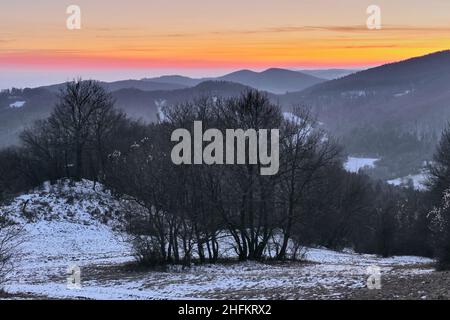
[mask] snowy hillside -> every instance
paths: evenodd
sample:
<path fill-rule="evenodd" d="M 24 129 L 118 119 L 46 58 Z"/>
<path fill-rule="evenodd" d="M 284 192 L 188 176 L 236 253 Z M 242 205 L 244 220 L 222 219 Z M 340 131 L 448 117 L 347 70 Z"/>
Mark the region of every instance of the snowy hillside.
<path fill-rule="evenodd" d="M 113 199 L 109 191 L 104 190 L 102 185 L 86 180 L 81 182 L 77 182 L 61 181 L 55 184 L 45 183 L 40 187 L 28 193 L 17 197 L 10 203 L 1 207 L 1 211 L 2 215 L 13 221 L 21 223 L 43 221 L 62 221 L 88 225 L 95 224 L 107 224 L 115 227 L 122 219 L 120 202 Z"/>
<path fill-rule="evenodd" d="M 344 164 L 344 168 L 349 172 L 357 173 L 360 169 L 370 168 L 374 168 L 375 167 L 375 163 L 380 159 L 376 158 L 372 158 L 352 157 L 348 157 L 346 162 Z"/>
<path fill-rule="evenodd" d="M 23 254 L 17 264 L 17 268 L 5 288 L 11 294 L 61 298 L 115 299 L 227 298 L 262 299 L 284 298 L 295 299 L 338 298 L 347 291 L 365 288 L 368 275 L 367 268 L 372 265 L 380 266 L 383 276 L 407 276 L 431 271 L 431 260 L 417 257 L 397 257 L 384 259 L 371 255 L 361 255 L 350 252 L 336 252 L 319 248 L 309 249 L 306 255 L 308 262 L 282 263 L 231 262 L 226 264 L 193 266 L 189 269 L 171 267 L 167 272 L 127 269 L 124 263 L 133 261 L 131 248 L 124 240 L 126 236 L 115 229 L 122 218 L 121 204 L 99 185 L 95 189 L 92 182 L 84 181 L 80 183 L 62 183 L 52 186 L 48 184 L 28 194 L 17 197 L 9 204 L 0 208 L 2 215 L 26 226 L 27 240 L 22 246 Z M 74 265 L 81 268 L 81 289 L 68 289 L 67 284 L 67 268 Z"/>
<path fill-rule="evenodd" d="M 389 180 L 388 179 L 387 183 L 397 186 L 407 186 L 410 184 L 417 190 L 427 190 L 426 182 L 428 177 L 429 176 L 425 173 L 421 173 L 417 174 L 413 174 L 403 177 L 395 179 Z"/>
<path fill-rule="evenodd" d="M 74 265 L 82 266 L 94 264 L 98 265 L 115 264 L 133 260 L 130 247 L 123 241 L 124 235 L 115 230 L 122 219 L 119 202 L 114 200 L 108 192 L 104 191 L 101 185 L 94 186 L 89 180 L 78 183 L 63 182 L 53 185 L 47 183 L 28 194 L 22 195 L 14 199 L 11 203 L 0 208 L 1 216 L 16 223 L 23 224 L 26 232 L 26 242 L 21 245 L 21 256 L 16 262 L 16 269 L 7 288 L 9 292 L 35 292 L 39 294 L 44 294 L 42 286 L 58 278 L 57 282 L 64 283 L 63 279 L 69 266 Z M 51 296 L 58 296 L 58 290 L 56 289 Z"/>

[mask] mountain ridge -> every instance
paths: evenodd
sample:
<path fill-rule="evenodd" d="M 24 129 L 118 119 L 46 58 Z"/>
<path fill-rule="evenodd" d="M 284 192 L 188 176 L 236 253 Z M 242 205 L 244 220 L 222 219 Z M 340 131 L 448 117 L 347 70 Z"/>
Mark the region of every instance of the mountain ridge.
<path fill-rule="evenodd" d="M 282 99 L 284 104 L 300 101 L 314 109 L 322 120 L 330 125 L 332 129 L 336 129 L 341 133 L 345 127 L 349 129 L 365 123 L 380 125 L 387 122 L 394 123 L 403 127 L 415 122 L 422 123 L 428 122 L 427 127 L 437 123 L 435 118 L 450 117 L 450 106 L 447 102 L 450 98 L 450 50 L 446 50 L 387 64 L 358 72 L 339 79 L 332 80 L 314 85 L 301 91 L 285 94 Z M 441 130 L 443 123 L 435 128 Z"/>

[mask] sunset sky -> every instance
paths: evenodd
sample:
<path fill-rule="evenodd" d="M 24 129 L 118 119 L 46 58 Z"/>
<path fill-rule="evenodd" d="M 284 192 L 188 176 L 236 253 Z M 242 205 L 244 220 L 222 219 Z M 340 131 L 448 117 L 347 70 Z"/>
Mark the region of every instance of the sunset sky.
<path fill-rule="evenodd" d="M 32 1 L 18 0 L 12 1 L 0 0 L 0 88 L 31 86 L 57 82 L 80 76 L 107 80 L 148 77 L 170 73 L 198 76 L 215 75 L 243 68 L 260 70 L 271 67 L 302 68 L 358 68 L 377 65 L 450 48 L 450 0 L 229 0 L 225 1 L 207 0 L 130 0 L 124 1 L 50 0 Z M 380 5 L 382 17 L 382 30 L 368 30 L 366 8 L 372 4 Z M 66 9 L 71 3 L 81 7 L 81 30 L 66 29 Z"/>

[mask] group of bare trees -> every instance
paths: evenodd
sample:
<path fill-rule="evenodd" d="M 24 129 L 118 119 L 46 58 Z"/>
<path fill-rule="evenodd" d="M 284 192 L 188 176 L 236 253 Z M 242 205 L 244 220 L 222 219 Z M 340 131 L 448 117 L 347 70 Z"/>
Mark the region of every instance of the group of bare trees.
<path fill-rule="evenodd" d="M 80 80 L 67 83 L 58 103 L 49 118 L 22 133 L 22 146 L 0 152 L 0 157 L 4 163 L 0 168 L 6 174 L 0 178 L 0 196 L 6 196 L 49 180 L 54 181 L 61 178 L 88 179 L 102 182 L 118 197 L 125 200 L 123 209 L 127 222 L 125 227 L 129 233 L 138 259 L 145 264 L 183 263 L 188 265 L 194 257 L 201 262 L 217 262 L 220 258 L 233 256 L 241 260 L 261 260 L 269 257 L 280 260 L 295 258 L 302 245 L 322 245 L 332 248 L 353 247 L 356 251 L 379 253 L 385 255 L 404 253 L 413 254 L 419 252 L 428 255 L 428 229 L 427 206 L 417 192 L 388 186 L 381 182 L 376 183 L 366 176 L 347 172 L 343 169 L 341 147 L 321 127 L 307 108 L 296 107 L 285 113 L 261 92 L 249 90 L 238 97 L 225 99 L 209 96 L 177 105 L 164 107 L 159 123 L 146 124 L 131 120 L 115 108 L 113 99 L 97 82 Z M 213 128 L 223 133 L 228 129 L 279 129 L 279 169 L 275 175 L 261 175 L 262 161 L 258 156 L 256 164 L 246 160 L 244 164 L 173 164 L 170 154 L 175 143 L 170 140 L 175 129 L 184 128 L 193 134 L 195 121 L 201 121 L 204 130 Z M 249 140 L 245 140 L 246 150 L 250 149 Z M 232 252 L 224 252 L 230 245 Z"/>
<path fill-rule="evenodd" d="M 181 262 L 188 263 L 195 253 L 199 260 L 213 262 L 220 258 L 220 239 L 226 236 L 232 240 L 235 256 L 241 260 L 259 260 L 269 256 L 281 260 L 295 257 L 299 248 L 307 240 L 300 235 L 306 226 L 311 227 L 317 222 L 311 215 L 321 216 L 324 220 L 329 219 L 332 211 L 336 216 L 336 225 L 331 226 L 332 233 L 327 241 L 333 244 L 349 235 L 355 228 L 355 216 L 359 217 L 368 211 L 357 211 L 368 206 L 366 190 L 357 181 L 359 176 L 346 173 L 342 168 L 340 148 L 320 127 L 306 108 L 293 108 L 292 112 L 283 114 L 278 106 L 271 103 L 265 95 L 256 91 L 250 91 L 237 98 L 224 99 L 208 97 L 163 109 L 164 120 L 149 127 L 146 137 L 132 144 L 128 150 L 113 153 L 110 158 L 110 166 L 106 172 L 104 183 L 117 193 L 138 203 L 142 210 L 139 215 L 134 208 L 129 219 L 130 231 L 138 235 L 139 248 L 149 248 L 149 239 L 156 240 L 160 252 L 156 253 L 153 246 L 149 252 L 168 262 Z M 170 158 L 171 147 L 170 135 L 176 128 L 184 128 L 193 132 L 193 121 L 202 121 L 204 129 L 215 128 L 223 132 L 227 129 L 276 128 L 280 129 L 280 167 L 277 175 L 265 176 L 260 174 L 261 163 L 216 165 L 199 164 L 193 165 L 174 165 Z M 342 182 L 339 186 L 328 194 L 323 192 L 326 187 Z M 317 229 L 317 233 L 307 239 L 325 239 L 316 235 L 322 232 Z M 334 209 L 335 201 L 339 207 Z M 268 254 L 269 244 L 272 250 Z"/>
<path fill-rule="evenodd" d="M 63 176 L 80 180 L 83 176 L 95 180 L 103 173 L 112 138 L 119 137 L 119 130 L 124 123 L 125 117 L 123 113 L 114 108 L 114 102 L 109 94 L 96 81 L 83 81 L 79 80 L 68 83 L 61 95 L 59 101 L 48 119 L 37 122 L 33 128 L 25 130 L 21 136 L 22 141 L 35 163 L 47 163 L 42 169 L 46 170 L 47 175 L 54 179 Z"/>

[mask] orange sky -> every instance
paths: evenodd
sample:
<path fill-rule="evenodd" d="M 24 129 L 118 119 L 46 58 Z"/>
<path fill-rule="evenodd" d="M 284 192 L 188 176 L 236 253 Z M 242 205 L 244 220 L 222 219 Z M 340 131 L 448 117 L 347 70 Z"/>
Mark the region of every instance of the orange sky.
<path fill-rule="evenodd" d="M 307 68 L 346 67 L 367 67 L 450 48 L 450 0 L 339 0 L 230 0 L 226 1 L 204 0 L 130 0 L 124 1 L 50 0 L 33 1 L 16 0 L 0 4 L 0 78 L 0 88 L 5 81 L 4 76 L 23 78 L 25 69 L 31 72 L 45 71 L 70 77 L 72 73 L 84 74 L 90 71 L 107 72 L 117 71 L 117 75 L 123 78 L 134 75 L 129 70 L 145 71 L 149 76 L 169 72 L 185 74 L 210 74 L 242 68 L 261 69 L 272 67 Z M 381 7 L 382 21 L 382 30 L 368 30 L 366 26 L 366 7 L 375 3 Z M 66 25 L 66 7 L 72 3 L 81 7 L 81 30 L 67 30 Z"/>

